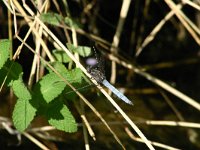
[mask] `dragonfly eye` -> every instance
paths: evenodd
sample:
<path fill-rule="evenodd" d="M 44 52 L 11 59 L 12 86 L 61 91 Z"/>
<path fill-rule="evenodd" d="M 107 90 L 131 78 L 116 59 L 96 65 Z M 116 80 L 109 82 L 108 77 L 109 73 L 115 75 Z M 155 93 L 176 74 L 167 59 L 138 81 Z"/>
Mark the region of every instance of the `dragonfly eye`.
<path fill-rule="evenodd" d="M 93 58 L 89 58 L 86 60 L 86 64 L 90 66 L 94 66 L 98 63 L 97 59 Z"/>

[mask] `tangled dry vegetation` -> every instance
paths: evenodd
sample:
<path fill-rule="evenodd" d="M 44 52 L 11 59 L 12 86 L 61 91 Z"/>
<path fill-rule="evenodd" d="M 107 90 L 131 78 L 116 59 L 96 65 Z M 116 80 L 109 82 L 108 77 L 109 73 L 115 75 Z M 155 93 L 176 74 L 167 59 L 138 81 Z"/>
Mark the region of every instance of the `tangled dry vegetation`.
<path fill-rule="evenodd" d="M 200 2 L 196 0 L 185 0 L 179 1 L 165 0 L 161 1 L 153 0 L 140 1 L 122 0 L 113 1 L 99 0 L 81 0 L 56 1 L 42 0 L 32 1 L 2 0 L 0 9 L 1 13 L 0 58 L 0 121 L 1 125 L 0 142 L 3 148 L 15 148 L 26 149 L 31 147 L 45 149 L 60 149 L 64 148 L 73 149 L 152 149 L 200 149 L 200 126 L 199 122 L 200 100 L 199 52 L 200 40 Z M 132 100 L 135 106 L 130 106 L 119 100 L 106 89 L 97 83 L 86 70 L 85 60 L 92 55 L 91 46 L 96 46 L 99 52 L 106 61 L 105 69 L 107 78 L 111 83 Z M 86 90 L 76 90 L 89 84 L 98 85 Z"/>

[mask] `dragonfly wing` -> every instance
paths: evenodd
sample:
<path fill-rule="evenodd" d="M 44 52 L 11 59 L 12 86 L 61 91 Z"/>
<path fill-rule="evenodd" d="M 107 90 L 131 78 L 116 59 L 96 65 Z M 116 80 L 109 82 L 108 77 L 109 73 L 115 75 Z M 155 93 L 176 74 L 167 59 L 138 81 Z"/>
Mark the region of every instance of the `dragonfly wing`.
<path fill-rule="evenodd" d="M 105 79 L 104 79 L 102 83 L 102 84 L 108 88 L 119 98 L 125 102 L 131 105 L 133 105 L 133 103 L 123 94 L 112 85 Z"/>

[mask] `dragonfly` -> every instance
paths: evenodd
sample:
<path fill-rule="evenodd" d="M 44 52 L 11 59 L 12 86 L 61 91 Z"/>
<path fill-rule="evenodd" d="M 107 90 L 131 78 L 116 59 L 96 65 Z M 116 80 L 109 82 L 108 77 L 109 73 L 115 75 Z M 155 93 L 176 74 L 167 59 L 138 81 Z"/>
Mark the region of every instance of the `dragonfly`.
<path fill-rule="evenodd" d="M 96 52 L 95 47 L 93 47 L 96 57 L 97 61 L 95 65 L 91 65 L 87 67 L 87 70 L 90 75 L 96 80 L 98 84 L 102 84 L 103 85 L 112 91 L 117 97 L 123 101 L 128 104 L 133 105 L 132 101 L 130 100 L 122 93 L 106 80 L 104 65 L 104 60 L 102 60 L 102 57 L 97 57 L 97 53 Z"/>

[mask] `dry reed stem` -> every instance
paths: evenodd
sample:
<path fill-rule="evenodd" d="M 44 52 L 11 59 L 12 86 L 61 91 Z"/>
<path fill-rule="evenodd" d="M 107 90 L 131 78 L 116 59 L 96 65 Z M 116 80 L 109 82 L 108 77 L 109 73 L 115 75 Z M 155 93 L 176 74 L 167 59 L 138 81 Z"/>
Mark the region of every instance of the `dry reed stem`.
<path fill-rule="evenodd" d="M 192 0 L 183 0 L 181 1 L 185 4 L 187 4 L 192 7 L 198 10 L 199 12 L 200 10 L 200 6 L 196 4 L 197 3 L 190 1 Z"/>

